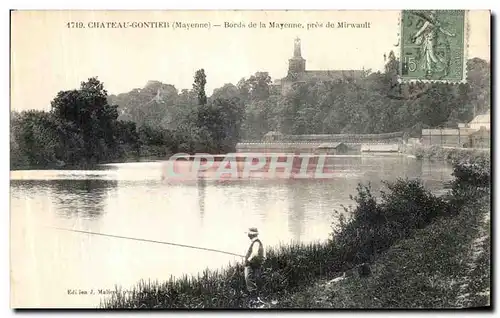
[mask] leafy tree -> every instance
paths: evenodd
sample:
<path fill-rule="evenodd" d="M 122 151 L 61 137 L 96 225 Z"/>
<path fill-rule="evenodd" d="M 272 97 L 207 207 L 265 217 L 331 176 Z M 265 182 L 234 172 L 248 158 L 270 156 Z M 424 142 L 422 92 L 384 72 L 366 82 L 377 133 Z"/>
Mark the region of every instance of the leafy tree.
<path fill-rule="evenodd" d="M 58 128 L 64 140 L 69 140 L 74 139 L 73 135 L 78 135 L 83 141 L 83 152 L 80 154 L 86 163 L 95 163 L 112 158 L 116 151 L 117 144 L 114 135 L 115 125 L 118 115 L 117 106 L 109 105 L 107 97 L 107 93 L 102 83 L 96 78 L 91 78 L 86 82 L 82 82 L 79 90 L 61 91 L 51 103 L 51 112 L 58 124 Z M 70 151 L 75 142 L 65 143 L 65 146 L 59 153 Z"/>
<path fill-rule="evenodd" d="M 206 105 L 207 101 L 207 97 L 205 92 L 206 78 L 205 72 L 204 69 L 199 69 L 201 70 L 196 71 L 194 79 L 193 87 L 193 91 L 197 94 L 198 101 L 198 105 Z"/>
<path fill-rule="evenodd" d="M 250 92 L 251 88 L 249 82 L 244 78 L 243 78 L 237 83 L 236 87 L 237 86 L 239 93 L 239 95 L 242 101 L 246 102 L 250 100 Z"/>
<path fill-rule="evenodd" d="M 131 156 L 137 159 L 140 155 L 140 143 L 141 145 L 139 134 L 135 123 L 131 121 L 118 121 L 115 123 L 116 127 L 116 133 L 115 137 L 119 146 L 119 155 L 122 157 L 126 157 Z"/>
<path fill-rule="evenodd" d="M 472 111 L 476 115 L 487 113 L 490 109 L 491 105 L 491 67 L 490 63 L 478 58 L 473 58 L 467 62 L 467 82 L 468 84 L 467 95 Z"/>
<path fill-rule="evenodd" d="M 240 129 L 242 122 L 244 111 L 239 99 L 216 99 L 211 103 L 205 107 L 199 109 L 197 113 L 197 124 L 200 143 L 196 150 L 199 151 L 203 149 L 211 153 L 222 153 L 232 151 L 240 138 Z"/>
<path fill-rule="evenodd" d="M 27 167 L 25 166 L 39 167 L 57 163 L 56 154 L 57 147 L 59 142 L 56 123 L 53 117 L 49 113 L 42 111 L 31 110 L 12 115 L 11 123 L 11 167 Z"/>
<path fill-rule="evenodd" d="M 139 89 L 135 89 L 129 92 L 116 95 L 112 95 L 108 97 L 109 104 L 118 105 L 119 120 L 128 120 L 136 122 L 138 126 L 146 124 L 168 128 L 175 123 L 178 110 L 175 106 L 179 103 L 178 100 L 179 96 L 176 88 L 172 85 L 166 84 L 156 81 L 149 81 L 144 88 Z"/>
<path fill-rule="evenodd" d="M 223 87 L 215 89 L 211 97 L 210 98 L 211 100 L 222 99 L 226 99 L 230 100 L 235 98 L 240 99 L 241 99 L 240 95 L 240 91 L 238 89 L 235 85 L 228 83 L 230 84 L 225 84 Z"/>
<path fill-rule="evenodd" d="M 257 72 L 251 76 L 246 82 L 249 89 L 250 99 L 255 100 L 264 100 L 270 97 L 270 88 L 269 86 L 271 82 L 271 78 L 267 72 Z"/>

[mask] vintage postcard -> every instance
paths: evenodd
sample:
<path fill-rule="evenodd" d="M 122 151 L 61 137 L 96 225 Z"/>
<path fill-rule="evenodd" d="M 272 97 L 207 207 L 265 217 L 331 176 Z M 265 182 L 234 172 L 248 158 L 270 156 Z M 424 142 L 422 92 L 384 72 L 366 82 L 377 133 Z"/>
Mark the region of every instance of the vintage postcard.
<path fill-rule="evenodd" d="M 10 198 L 10 271 L 12 308 L 179 309 L 217 308 L 262 310 L 291 308 L 368 309 L 424 308 L 428 309 L 490 307 L 490 215 L 491 101 L 490 12 L 484 10 L 254 11 L 15 11 L 11 11 Z"/>

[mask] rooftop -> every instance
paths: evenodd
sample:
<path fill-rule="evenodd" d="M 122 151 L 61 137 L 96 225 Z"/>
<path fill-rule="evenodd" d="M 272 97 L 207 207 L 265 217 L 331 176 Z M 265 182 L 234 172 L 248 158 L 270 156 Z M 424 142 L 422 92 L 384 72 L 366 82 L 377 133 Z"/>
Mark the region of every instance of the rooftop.
<path fill-rule="evenodd" d="M 318 149 L 335 149 L 340 146 L 345 144 L 341 142 L 338 142 L 334 143 L 323 143 L 318 146 Z"/>
<path fill-rule="evenodd" d="M 488 113 L 486 114 L 478 115 L 472 119 L 471 124 L 478 123 L 490 123 L 490 114 Z"/>

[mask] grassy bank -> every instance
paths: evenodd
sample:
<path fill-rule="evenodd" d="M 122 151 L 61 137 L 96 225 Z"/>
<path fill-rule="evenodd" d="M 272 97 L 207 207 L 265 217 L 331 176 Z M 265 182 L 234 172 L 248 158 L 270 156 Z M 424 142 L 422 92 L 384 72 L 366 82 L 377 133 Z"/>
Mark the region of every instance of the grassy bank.
<path fill-rule="evenodd" d="M 378 257 L 371 267 L 372 275 L 368 277 L 352 276 L 336 282 L 321 281 L 281 302 L 282 307 L 309 308 L 457 308 L 486 306 L 490 304 L 489 293 L 490 274 L 489 225 L 482 218 L 490 212 L 489 199 L 483 198 L 480 202 L 462 207 L 458 216 L 442 218 L 418 232 L 411 238 L 400 241 Z"/>
<path fill-rule="evenodd" d="M 475 209 L 467 205 L 488 194 L 489 188 L 489 163 L 480 161 L 476 163 L 456 164 L 454 173 L 455 179 L 450 196 L 437 197 L 425 189 L 419 180 L 400 180 L 386 185 L 388 189 L 377 197 L 372 194 L 369 187 L 359 185 L 357 196 L 353 197 L 357 206 L 338 214 L 342 221 L 332 231 L 331 239 L 325 243 L 287 245 L 270 249 L 265 260 L 261 298 L 269 300 L 277 300 L 276 307 L 312 306 L 310 302 L 300 300 L 300 294 L 319 281 L 330 279 L 362 263 L 376 263 L 382 255 L 397 251 L 394 247 L 409 239 L 421 234 L 423 229 L 433 222 L 456 222 L 452 224 L 441 224 L 453 229 L 452 234 L 461 233 L 467 237 L 471 235 L 462 223 L 472 219 L 466 217 L 468 208 L 473 216 Z M 196 277 L 184 277 L 163 282 L 141 282 L 131 292 L 125 293 L 118 291 L 102 302 L 101 306 L 105 308 L 244 308 L 249 306 L 249 298 L 246 296 L 242 265 L 237 265 L 218 270 L 208 270 Z M 413 255 L 414 262 L 424 251 L 431 253 L 420 237 L 406 253 Z M 428 242 L 453 242 L 451 235 L 447 241 L 436 230 L 440 225 L 434 225 L 426 230 L 436 234 Z M 453 260 L 445 259 L 438 265 L 453 273 L 460 273 L 460 268 L 452 266 Z M 397 262 L 386 267 L 390 276 L 401 272 L 401 268 Z M 394 293 L 402 293 L 401 288 L 409 287 L 395 281 L 385 287 L 390 288 L 392 283 L 396 284 Z M 426 264 L 439 255 L 428 254 Z M 406 303 L 406 306 L 419 306 L 416 298 L 413 303 Z M 411 275 L 425 270 L 416 267 Z M 394 303 L 385 302 L 383 306 L 394 307 Z M 445 258 L 454 255 L 451 249 Z M 456 254 L 457 260 L 463 255 Z"/>

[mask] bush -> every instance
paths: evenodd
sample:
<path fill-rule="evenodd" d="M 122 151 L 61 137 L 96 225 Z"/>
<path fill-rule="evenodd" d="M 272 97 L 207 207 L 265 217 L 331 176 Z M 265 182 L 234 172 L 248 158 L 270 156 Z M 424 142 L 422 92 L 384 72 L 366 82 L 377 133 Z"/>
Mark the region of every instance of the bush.
<path fill-rule="evenodd" d="M 453 165 L 453 172 L 454 180 L 452 184 L 452 198 L 451 203 L 455 205 L 462 205 L 468 201 L 473 201 L 489 193 L 491 184 L 491 165 L 489 157 L 476 157 L 476 158 L 459 161 Z"/>
<path fill-rule="evenodd" d="M 457 185 L 464 185 L 483 188 L 484 187 L 489 187 L 491 183 L 491 178 L 490 173 L 491 169 L 490 164 L 490 160 L 487 158 L 477 158 L 476 160 L 472 160 L 462 161 L 456 163 L 453 168 L 454 184 Z"/>
<path fill-rule="evenodd" d="M 381 192 L 380 202 L 373 196 L 369 186 L 358 186 L 358 196 L 353 198 L 358 205 L 353 209 L 344 209 L 351 216 L 349 220 L 342 220 L 341 224 L 334 229 L 331 242 L 341 254 L 340 258 L 344 269 L 363 262 L 370 262 L 375 255 L 387 249 L 398 240 L 408 237 L 417 229 L 424 227 L 436 217 L 450 215 L 450 209 L 444 200 L 435 196 L 425 189 L 419 180 L 406 180 L 400 179 L 393 183 L 386 183 L 390 192 Z"/>

